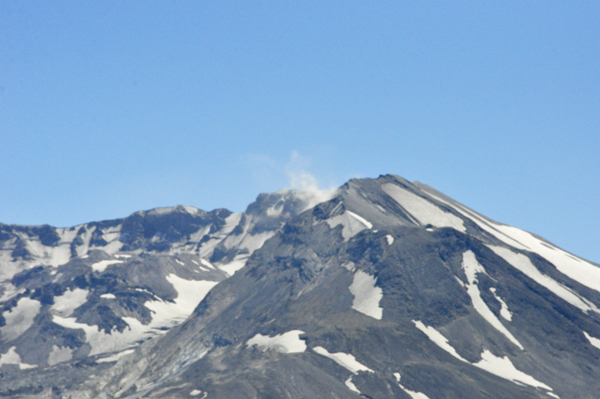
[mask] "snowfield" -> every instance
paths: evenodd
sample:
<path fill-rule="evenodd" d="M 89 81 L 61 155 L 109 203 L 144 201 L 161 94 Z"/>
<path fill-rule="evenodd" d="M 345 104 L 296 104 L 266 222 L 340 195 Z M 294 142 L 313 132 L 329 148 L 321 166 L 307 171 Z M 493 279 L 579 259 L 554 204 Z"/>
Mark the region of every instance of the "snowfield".
<path fill-rule="evenodd" d="M 354 275 L 353 281 L 348 290 L 353 294 L 354 298 L 352 308 L 361 313 L 378 320 L 381 320 L 383 309 L 378 305 L 383 296 L 382 289 L 376 286 L 377 279 L 362 271 L 357 271 Z"/>

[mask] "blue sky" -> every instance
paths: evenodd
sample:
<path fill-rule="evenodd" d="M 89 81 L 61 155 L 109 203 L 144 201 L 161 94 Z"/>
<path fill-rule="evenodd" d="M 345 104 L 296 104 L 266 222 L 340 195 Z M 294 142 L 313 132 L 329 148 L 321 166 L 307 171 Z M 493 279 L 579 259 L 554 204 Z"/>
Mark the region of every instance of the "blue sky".
<path fill-rule="evenodd" d="M 297 185 L 297 175 L 308 172 L 324 188 L 341 185 L 348 179 L 391 173 L 428 184 L 493 219 L 535 232 L 565 249 L 600 263 L 600 137 L 600 2 L 486 2 L 220 1 L 26 2 L 0 1 L 0 222 L 64 226 L 125 216 L 140 209 L 185 204 L 208 210 L 220 207 L 241 211 L 260 193 Z"/>

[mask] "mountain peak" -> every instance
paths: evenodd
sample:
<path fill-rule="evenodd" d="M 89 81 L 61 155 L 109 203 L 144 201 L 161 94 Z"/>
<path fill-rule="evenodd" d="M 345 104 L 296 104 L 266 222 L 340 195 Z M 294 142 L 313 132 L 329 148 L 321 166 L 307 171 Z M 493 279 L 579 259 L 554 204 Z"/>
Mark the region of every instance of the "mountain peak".
<path fill-rule="evenodd" d="M 0 379 L 0 394 L 16 397 L 52 397 L 56 392 L 74 397 L 109 398 L 267 397 L 476 398 L 593 398 L 597 397 L 600 349 L 600 267 L 572 255 L 533 234 L 490 220 L 428 186 L 393 175 L 383 175 L 376 179 L 352 179 L 337 190 L 285 190 L 261 195 L 241 213 L 218 210 L 207 212 L 183 205 L 138 212 L 126 218 L 83 225 L 68 229 L 2 226 L 0 263 L 3 280 L 0 284 L 0 369 L 8 378 Z"/>

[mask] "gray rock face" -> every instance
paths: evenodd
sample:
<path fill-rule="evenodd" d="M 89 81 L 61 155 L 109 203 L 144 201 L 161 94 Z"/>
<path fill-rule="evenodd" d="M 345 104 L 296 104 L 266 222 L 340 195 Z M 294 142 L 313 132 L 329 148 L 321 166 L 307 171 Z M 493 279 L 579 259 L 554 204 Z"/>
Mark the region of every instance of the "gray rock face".
<path fill-rule="evenodd" d="M 330 199 L 315 205 L 303 194 L 284 192 L 261 196 L 243 214 L 191 212 L 162 219 L 167 212 L 140 212 L 125 220 L 96 226 L 105 248 L 120 247 L 115 251 L 98 249 L 90 233 L 74 246 L 77 255 L 61 266 L 38 265 L 42 257 L 26 239 L 54 248 L 64 245 L 64 230 L 1 226 L 10 270 L 20 269 L 4 284 L 0 392 L 13 397 L 114 398 L 431 398 L 597 398 L 600 387 L 600 267 L 568 253 L 527 232 L 489 220 L 427 186 L 389 175 L 373 179 L 351 180 Z M 117 245 L 107 230 L 121 231 Z"/>
<path fill-rule="evenodd" d="M 53 374 L 50 368 L 63 369 L 66 363 L 90 366 L 90 370 L 111 363 L 146 340 L 162 335 L 171 328 L 184 322 L 211 288 L 243 266 L 248 257 L 306 205 L 297 192 L 287 191 L 259 197 L 244 213 L 235 214 L 223 209 L 207 212 L 190 207 L 179 206 L 138 212 L 126 218 L 112 221 L 96 222 L 70 228 L 15 226 L 0 225 L 0 373 L 9 386 L 3 392 L 29 392 L 31 386 L 11 388 L 15 376 L 26 370 L 44 376 Z M 272 206 L 282 210 L 273 213 Z M 67 373 L 66 378 L 78 373 Z"/>

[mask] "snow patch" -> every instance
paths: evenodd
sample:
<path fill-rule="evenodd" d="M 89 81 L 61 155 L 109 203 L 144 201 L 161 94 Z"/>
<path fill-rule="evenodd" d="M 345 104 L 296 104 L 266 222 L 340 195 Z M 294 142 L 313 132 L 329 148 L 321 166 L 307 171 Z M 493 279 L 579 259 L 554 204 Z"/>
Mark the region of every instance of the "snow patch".
<path fill-rule="evenodd" d="M 362 392 L 359 390 L 358 389 L 352 381 L 352 376 L 350 376 L 345 382 L 345 384 L 350 390 L 362 395 Z"/>
<path fill-rule="evenodd" d="M 75 318 L 67 317 L 69 318 L 53 315 L 53 322 L 66 328 L 83 330 L 86 336 L 86 342 L 90 344 L 91 350 L 88 356 L 91 356 L 107 352 L 121 351 L 133 345 L 138 341 L 145 338 L 149 330 L 149 326 L 144 325 L 134 318 L 128 317 L 121 318 L 127 323 L 128 327 L 121 332 L 114 328 L 109 334 L 99 329 L 98 325 L 89 325 L 77 322 Z"/>
<path fill-rule="evenodd" d="M 184 265 L 186 264 L 177 259 L 174 260 L 180 265 L 182 266 L 186 266 Z"/>
<path fill-rule="evenodd" d="M 509 310 L 507 305 L 503 299 L 496 294 L 496 288 L 492 287 L 490 287 L 490 291 L 491 291 L 495 299 L 501 304 L 501 308 L 500 313 L 502 317 L 508 321 L 512 321 L 512 314 Z"/>
<path fill-rule="evenodd" d="M 466 286 L 467 292 L 471 299 L 475 309 L 486 321 L 523 351 L 524 349 L 520 343 L 504 326 L 489 308 L 482 298 L 477 283 L 477 273 L 482 273 L 487 274 L 484 268 L 477 260 L 474 253 L 469 250 L 463 253 L 463 257 L 462 266 L 468 280 L 468 284 Z"/>
<path fill-rule="evenodd" d="M 111 293 L 108 293 L 100 295 L 100 298 L 107 299 L 116 299 L 115 295 Z"/>
<path fill-rule="evenodd" d="M 587 332 L 583 331 L 583 333 L 590 343 L 591 344 L 597 348 L 600 349 L 600 339 L 590 336 Z"/>
<path fill-rule="evenodd" d="M 464 362 L 468 362 L 457 353 L 455 349 L 451 346 L 446 338 L 434 328 L 430 326 L 425 326 L 421 321 L 417 321 L 413 320 L 414 325 L 415 324 L 416 328 L 423 332 L 430 340 L 442 349 L 456 358 Z"/>
<path fill-rule="evenodd" d="M 326 222 L 332 230 L 339 225 L 343 225 L 342 232 L 342 236 L 344 239 L 344 241 L 348 241 L 352 237 L 357 234 L 361 231 L 372 227 L 368 227 L 366 223 L 371 226 L 373 226 L 368 222 L 365 223 L 358 218 L 357 215 L 352 213 L 346 210 L 343 214 L 337 215 L 331 218 L 326 220 Z"/>
<path fill-rule="evenodd" d="M 242 213 L 233 213 L 226 218 L 224 227 L 221 230 L 221 234 L 225 235 L 230 234 L 233 230 L 240 222 L 241 221 Z"/>
<path fill-rule="evenodd" d="M 51 313 L 64 317 L 69 317 L 73 312 L 76 309 L 82 305 L 86 302 L 89 291 L 82 289 L 78 288 L 72 291 L 70 290 L 64 292 L 61 296 L 54 297 L 54 303 L 51 307 Z"/>
<path fill-rule="evenodd" d="M 545 287 L 556 295 L 572 305 L 579 308 L 585 312 L 594 311 L 600 313 L 596 306 L 582 298 L 568 288 L 546 275 L 541 273 L 532 263 L 528 257 L 522 254 L 514 252 L 506 248 L 496 246 L 488 245 L 489 248 L 511 265 L 539 284 Z"/>
<path fill-rule="evenodd" d="M 353 212 L 346 210 L 347 213 L 355 218 L 365 225 L 368 229 L 372 229 L 373 225 L 372 224 L 362 217 Z"/>
<path fill-rule="evenodd" d="M 231 276 L 244 267 L 249 257 L 246 253 L 241 255 L 237 255 L 232 262 L 226 264 L 218 265 L 219 269 L 225 272 L 230 276 Z"/>
<path fill-rule="evenodd" d="M 494 355 L 488 350 L 484 350 L 482 354 L 481 353 L 482 360 L 473 364 L 475 366 L 507 380 L 514 382 L 521 383 L 538 388 L 542 388 L 552 392 L 551 387 L 516 369 L 507 356 L 501 358 Z"/>
<path fill-rule="evenodd" d="M 60 347 L 54 344 L 52 350 L 50 353 L 47 361 L 49 366 L 52 366 L 59 363 L 69 361 L 73 358 L 72 357 L 73 349 L 66 347 Z"/>
<path fill-rule="evenodd" d="M 415 194 L 392 183 L 382 185 L 382 190 L 389 195 L 413 217 L 423 226 L 430 224 L 437 227 L 450 227 L 462 232 L 466 232 L 466 228 L 460 218 L 448 212 L 444 211 L 440 208 L 427 200 Z"/>
<path fill-rule="evenodd" d="M 546 243 L 529 233 L 511 226 L 500 225 L 496 225 L 495 228 L 522 244 L 519 249 L 535 252 L 553 264 L 560 272 L 583 285 L 600 293 L 600 268 L 582 259 L 576 257 L 558 248 Z M 505 240 L 507 244 L 515 246 L 511 244 Z"/>
<path fill-rule="evenodd" d="M 218 282 L 214 281 L 207 281 L 185 280 L 173 274 L 166 277 L 178 293 L 177 298 L 172 302 L 166 302 L 161 300 L 147 301 L 144 305 L 153 312 L 152 321 L 146 326 L 134 317 L 123 317 L 122 319 L 128 326 L 121 333 L 115 328 L 108 333 L 101 330 L 95 325 L 89 325 L 77 322 L 75 318 L 53 315 L 53 322 L 66 328 L 75 329 L 81 329 L 85 332 L 86 340 L 91 346 L 90 356 L 103 353 L 121 351 L 135 345 L 139 341 L 155 335 L 165 333 L 164 327 L 171 327 L 184 321 L 193 311 L 198 304 Z M 137 290 L 144 291 L 142 288 Z"/>
<path fill-rule="evenodd" d="M 92 270 L 100 273 L 104 272 L 107 267 L 111 265 L 116 264 L 124 263 L 124 261 L 120 260 L 105 260 L 98 262 L 91 265 Z"/>
<path fill-rule="evenodd" d="M 0 327 L 0 331 L 3 341 L 9 341 L 14 340 L 22 334 L 33 325 L 34 320 L 41 308 L 41 304 L 39 301 L 24 297 L 17 302 L 15 307 L 2 313 L 5 323 L 4 327 Z"/>
<path fill-rule="evenodd" d="M 36 365 L 27 364 L 22 362 L 20 356 L 16 351 L 16 347 L 14 346 L 9 349 L 7 353 L 0 355 L 0 367 L 5 364 L 9 365 L 10 364 L 16 365 L 22 370 L 35 368 L 38 366 Z"/>
<path fill-rule="evenodd" d="M 122 224 L 112 229 L 103 230 L 102 232 L 103 232 L 102 238 L 108 243 L 110 243 L 118 239 L 121 233 Z"/>
<path fill-rule="evenodd" d="M 143 305 L 153 312 L 152 321 L 149 326 L 155 328 L 174 325 L 184 321 L 193 311 L 209 292 L 218 282 L 216 281 L 192 280 L 188 280 L 181 278 L 174 274 L 170 274 L 166 278 L 168 282 L 172 284 L 178 294 L 173 303 L 160 300 L 154 301 L 148 301 Z"/>
<path fill-rule="evenodd" d="M 323 356 L 331 359 L 337 363 L 341 366 L 356 374 L 360 371 L 365 371 L 372 372 L 374 371 L 357 361 L 353 355 L 340 352 L 334 353 L 330 353 L 324 348 L 319 346 L 314 348 L 313 347 L 313 351 Z"/>
<path fill-rule="evenodd" d="M 390 245 L 391 246 L 393 244 L 394 240 L 393 236 L 392 236 L 388 234 L 387 236 L 386 234 L 386 238 L 389 246 Z"/>
<path fill-rule="evenodd" d="M 212 268 L 210 269 L 215 269 L 215 267 L 208 261 L 202 258 L 200 258 L 200 262 L 207 267 Z"/>
<path fill-rule="evenodd" d="M 115 254 L 114 256 L 118 258 L 123 258 L 125 259 L 133 257 L 131 256 L 133 255 L 125 254 Z"/>
<path fill-rule="evenodd" d="M 510 226 L 494 222 L 477 214 L 465 207 L 459 204 L 453 205 L 430 193 L 428 195 L 446 204 L 470 219 L 486 231 L 505 243 L 515 248 L 536 253 L 550 262 L 562 273 L 572 279 L 590 288 L 600 292 L 600 268 L 557 247 L 538 238 L 532 234 L 523 230 Z"/>
<path fill-rule="evenodd" d="M 412 391 L 404 387 L 400 382 L 401 381 L 401 377 L 400 373 L 395 372 L 397 373 L 393 373 L 394 377 L 396 378 L 397 382 L 401 389 L 405 391 L 412 399 L 429 399 L 429 397 L 423 393 Z"/>
<path fill-rule="evenodd" d="M 244 248 L 248 250 L 251 255 L 255 250 L 256 250 L 262 247 L 266 241 L 275 235 L 276 233 L 272 231 L 267 231 L 269 232 L 265 232 L 253 235 L 247 234 L 243 239 L 239 245 L 239 248 Z"/>
<path fill-rule="evenodd" d="M 481 355 L 481 360 L 476 363 L 470 363 L 459 355 L 444 336 L 432 327 L 426 326 L 420 321 L 412 320 L 416 327 L 427 335 L 430 340 L 447 352 L 461 361 L 473 365 L 490 373 L 518 384 L 523 384 L 552 391 L 552 388 L 541 382 L 536 380 L 531 376 L 516 369 L 508 357 L 498 357 L 494 355 L 488 350 L 484 350 Z"/>
<path fill-rule="evenodd" d="M 55 246 L 49 247 L 42 244 L 39 239 L 30 237 L 25 234 L 20 234 L 20 238 L 24 243 L 26 248 L 33 257 L 40 260 L 34 264 L 47 264 L 56 267 L 67 263 L 71 259 L 70 242 L 60 242 Z"/>
<path fill-rule="evenodd" d="M 16 296 L 20 293 L 25 292 L 25 288 L 19 289 L 11 283 L 7 282 L 1 285 L 4 290 L 2 296 L 0 299 L 0 303 L 3 302 L 7 301 L 15 297 Z"/>
<path fill-rule="evenodd" d="M 304 331 L 298 330 L 292 330 L 282 334 L 276 335 L 273 337 L 256 334 L 254 337 L 247 341 L 247 346 L 252 346 L 256 345 L 264 351 L 270 350 L 274 350 L 281 353 L 303 353 L 306 349 L 306 343 L 298 337 L 305 332 Z"/>
<path fill-rule="evenodd" d="M 357 271 L 354 275 L 353 281 L 348 290 L 353 294 L 354 298 L 352 308 L 359 312 L 381 321 L 383 309 L 378 305 L 383 296 L 381 287 L 376 287 L 377 278 L 362 271 Z"/>

